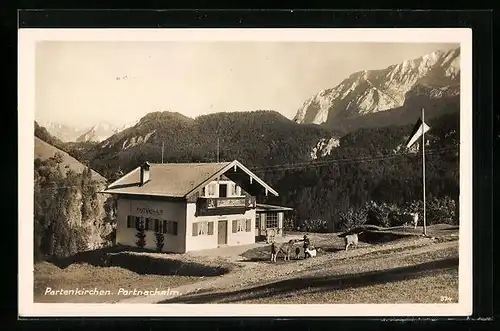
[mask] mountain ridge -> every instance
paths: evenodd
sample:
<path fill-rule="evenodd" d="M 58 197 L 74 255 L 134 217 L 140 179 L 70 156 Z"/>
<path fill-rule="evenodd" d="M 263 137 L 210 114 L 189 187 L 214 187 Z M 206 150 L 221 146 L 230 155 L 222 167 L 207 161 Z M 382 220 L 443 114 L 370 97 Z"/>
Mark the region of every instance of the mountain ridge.
<path fill-rule="evenodd" d="M 48 121 L 37 121 L 39 125 L 44 127 L 51 135 L 65 143 L 72 142 L 82 143 L 83 142 L 100 142 L 117 133 L 137 123 L 135 122 L 122 125 L 114 125 L 108 122 L 99 122 L 95 124 L 87 126 L 76 126 Z"/>
<path fill-rule="evenodd" d="M 302 124 L 306 123 L 329 126 L 335 123 L 339 125 L 343 119 L 366 115 L 401 107 L 405 104 L 408 96 L 412 96 L 412 89 L 424 87 L 434 93 L 429 97 L 437 97 L 441 88 L 449 88 L 443 92 L 453 95 L 459 95 L 460 62 L 460 49 L 456 48 L 448 51 L 438 51 L 424 55 L 420 57 L 389 66 L 385 69 L 363 70 L 354 73 L 333 88 L 324 89 L 306 100 L 297 111 L 293 121 Z"/>
<path fill-rule="evenodd" d="M 293 122 L 278 112 L 265 110 L 246 112 L 222 112 L 198 116 L 194 119 L 171 112 L 157 112 L 145 116 L 133 127 L 121 131 L 92 148 L 85 156 L 92 166 L 105 174 L 119 168 L 125 171 L 129 170 L 146 159 L 153 162 L 161 162 L 162 146 L 164 146 L 164 162 L 212 162 L 216 160 L 218 142 L 220 148 L 219 159 L 224 160 L 238 159 L 249 166 L 257 166 L 266 159 L 266 163 L 277 164 L 309 160 L 313 149 L 321 139 L 328 139 L 336 137 L 335 133 L 316 126 L 302 125 Z M 316 151 L 325 154 L 329 152 Z"/>

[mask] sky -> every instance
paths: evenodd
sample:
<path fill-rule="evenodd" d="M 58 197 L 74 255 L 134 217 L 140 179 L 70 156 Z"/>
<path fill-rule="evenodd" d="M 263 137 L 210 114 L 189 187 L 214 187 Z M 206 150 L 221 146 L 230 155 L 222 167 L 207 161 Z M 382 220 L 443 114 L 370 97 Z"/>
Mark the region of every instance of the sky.
<path fill-rule="evenodd" d="M 274 110 L 292 119 L 303 102 L 323 89 L 332 88 L 353 73 L 361 70 L 380 69 L 439 50 L 455 48 L 459 44 L 395 43 L 266 42 L 77 42 L 45 41 L 37 44 L 36 52 L 35 103 L 35 119 L 42 122 L 50 121 L 77 127 L 107 122 L 117 126 L 135 122 L 148 113 L 156 111 L 175 111 L 193 117 L 214 112 L 264 110 Z"/>

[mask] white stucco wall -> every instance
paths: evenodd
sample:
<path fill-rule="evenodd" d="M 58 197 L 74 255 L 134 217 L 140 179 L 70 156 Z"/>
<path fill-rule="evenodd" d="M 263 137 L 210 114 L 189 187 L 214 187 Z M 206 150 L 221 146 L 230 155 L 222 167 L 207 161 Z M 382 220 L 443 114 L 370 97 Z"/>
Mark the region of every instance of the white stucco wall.
<path fill-rule="evenodd" d="M 218 221 L 223 220 L 227 221 L 227 245 L 242 245 L 255 243 L 255 209 L 248 210 L 243 214 L 220 215 L 212 216 L 196 216 L 196 203 L 187 203 L 187 209 L 186 220 L 187 226 L 186 247 L 186 251 L 193 251 L 218 247 Z M 214 230 L 212 235 L 204 235 L 192 236 L 192 226 L 193 222 L 204 222 L 202 221 L 214 222 Z M 244 231 L 242 232 L 232 233 L 232 221 L 239 219 L 251 219 L 251 227 L 249 232 Z"/>
<path fill-rule="evenodd" d="M 127 215 L 138 216 L 143 216 L 165 220 L 177 221 L 177 235 L 168 234 L 164 234 L 164 244 L 163 251 L 181 253 L 185 252 L 186 222 L 186 202 L 159 201 L 155 200 L 139 199 L 127 199 L 119 198 L 117 205 L 117 227 L 116 240 L 117 244 L 121 244 L 135 247 L 138 239 L 136 236 L 137 230 L 134 228 L 127 228 Z M 146 235 L 146 248 L 156 250 L 155 231 L 145 231 Z M 141 208 L 154 209 L 162 212 L 157 215 L 147 215 Z"/>

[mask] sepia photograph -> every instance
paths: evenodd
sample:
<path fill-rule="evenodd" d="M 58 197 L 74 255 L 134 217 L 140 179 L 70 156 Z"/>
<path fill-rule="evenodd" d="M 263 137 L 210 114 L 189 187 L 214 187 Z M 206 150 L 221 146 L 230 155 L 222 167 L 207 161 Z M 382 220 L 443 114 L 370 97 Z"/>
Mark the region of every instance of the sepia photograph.
<path fill-rule="evenodd" d="M 19 29 L 19 173 L 19 291 L 20 313 L 36 316 L 197 316 L 262 316 L 408 316 L 467 315 L 472 311 L 472 33 L 466 29 L 251 29 L 70 30 Z"/>

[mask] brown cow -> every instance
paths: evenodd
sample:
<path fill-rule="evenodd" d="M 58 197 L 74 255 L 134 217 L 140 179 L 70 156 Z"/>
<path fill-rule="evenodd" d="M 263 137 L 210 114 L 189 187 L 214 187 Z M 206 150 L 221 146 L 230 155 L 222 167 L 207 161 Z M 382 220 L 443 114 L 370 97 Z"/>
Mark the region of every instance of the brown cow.
<path fill-rule="evenodd" d="M 296 240 L 292 239 L 288 242 L 283 244 L 282 244 L 278 251 L 278 253 L 281 252 L 283 252 L 284 256 L 284 261 L 289 260 L 290 260 L 290 256 L 292 252 L 293 246 L 296 242 Z"/>

